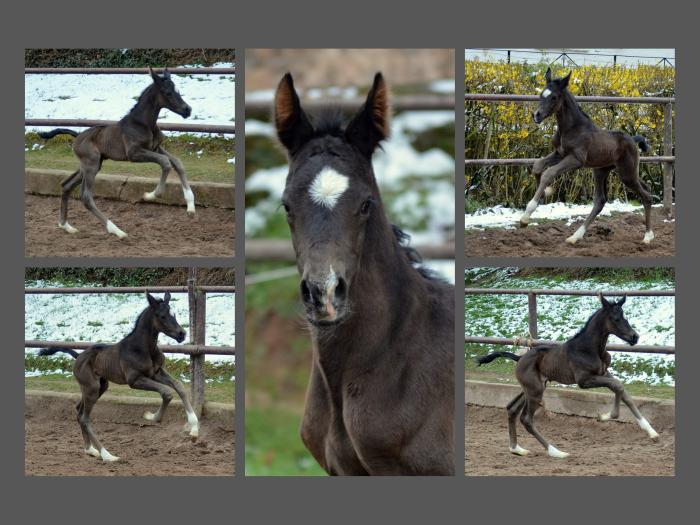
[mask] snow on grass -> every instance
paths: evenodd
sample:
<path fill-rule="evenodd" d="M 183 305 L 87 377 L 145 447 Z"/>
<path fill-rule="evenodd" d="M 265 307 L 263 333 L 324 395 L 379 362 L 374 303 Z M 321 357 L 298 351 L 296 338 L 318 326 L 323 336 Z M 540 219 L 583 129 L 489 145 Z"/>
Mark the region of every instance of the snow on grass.
<path fill-rule="evenodd" d="M 528 301 L 526 295 L 466 295 L 465 300 L 465 335 L 476 336 L 511 337 L 528 335 Z M 538 328 L 538 338 L 564 341 L 577 333 L 589 318 L 600 306 L 598 297 L 549 296 L 537 296 Z M 673 346 L 675 342 L 675 297 L 628 297 L 624 307 L 625 316 L 640 336 L 639 344 Z M 505 277 L 496 284 L 489 284 L 488 287 L 591 289 L 597 290 L 634 289 L 667 290 L 674 287 L 674 282 L 668 281 L 651 283 L 637 281 L 606 283 L 598 279 L 567 279 L 565 283 L 556 283 L 544 277 L 524 278 L 506 275 L 507 270 L 503 270 Z M 675 362 L 674 355 L 622 352 L 613 352 L 613 370 L 616 375 L 626 381 L 640 380 L 649 383 L 675 384 L 674 378 L 666 374 L 660 376 L 647 370 L 646 362 L 656 365 Z M 612 334 L 609 339 L 610 344 L 627 344 Z M 467 271 L 467 282 L 471 271 Z"/>
<path fill-rule="evenodd" d="M 481 229 L 492 227 L 516 228 L 524 211 L 498 205 L 493 207 L 478 210 L 470 214 L 465 214 L 465 229 Z M 534 225 L 543 220 L 567 220 L 567 226 L 585 218 L 591 211 L 592 204 L 575 204 L 559 202 L 554 202 L 540 205 L 532 215 L 530 224 Z M 619 200 L 615 200 L 606 204 L 599 216 L 609 216 L 613 213 L 632 212 L 642 209 L 642 206 Z M 661 203 L 653 206 L 660 207 Z"/>
<path fill-rule="evenodd" d="M 134 106 L 141 92 L 151 84 L 151 77 L 147 74 L 136 75 L 56 74 L 25 74 L 25 118 L 78 119 L 120 120 Z M 216 125 L 232 125 L 235 118 L 235 75 L 173 75 L 173 80 L 182 97 L 192 108 L 192 116 L 187 120 L 168 110 L 161 110 L 159 123 L 176 123 L 189 122 Z M 51 128 L 27 126 L 24 131 L 39 131 Z M 212 67 L 233 67 L 231 63 L 217 63 Z M 72 128 L 80 131 L 84 128 Z"/>
<path fill-rule="evenodd" d="M 131 331 L 138 316 L 147 304 L 143 294 L 26 294 L 25 299 L 25 339 L 39 340 L 117 342 Z M 207 293 L 206 332 L 206 344 L 213 346 L 235 346 L 235 295 L 230 293 Z M 189 315 L 187 293 L 173 293 L 169 304 L 178 321 L 189 334 Z M 236 361 L 234 356 L 207 355 L 205 359 L 213 361 Z M 61 284 L 42 281 L 31 284 L 37 287 L 57 287 Z M 162 333 L 159 338 L 159 344 L 179 344 Z M 25 348 L 26 353 L 36 353 L 39 349 Z M 181 344 L 188 344 L 188 338 Z M 153 294 L 161 298 L 163 294 Z"/>

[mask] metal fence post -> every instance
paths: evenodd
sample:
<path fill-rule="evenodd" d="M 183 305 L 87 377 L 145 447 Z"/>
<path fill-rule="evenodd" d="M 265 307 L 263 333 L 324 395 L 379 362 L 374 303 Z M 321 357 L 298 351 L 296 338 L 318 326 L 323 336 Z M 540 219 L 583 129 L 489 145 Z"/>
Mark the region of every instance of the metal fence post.
<path fill-rule="evenodd" d="M 205 338 L 206 300 L 206 293 L 199 291 L 196 286 L 196 279 L 197 271 L 195 267 L 188 270 L 188 281 L 187 279 L 190 320 L 190 340 L 193 345 L 205 345 Z M 205 354 L 192 354 L 190 358 L 191 394 L 193 408 L 200 417 L 204 401 L 204 391 L 205 379 L 204 368 Z"/>
<path fill-rule="evenodd" d="M 537 339 L 538 335 L 537 320 L 537 297 L 535 293 L 529 292 L 528 295 L 528 323 L 530 338 Z"/>
<path fill-rule="evenodd" d="M 673 216 L 673 164 L 669 162 L 662 163 L 663 175 L 663 208 L 664 212 L 669 218 Z M 673 155 L 673 106 L 671 102 L 664 105 L 664 129 L 663 144 L 664 156 L 669 156 Z"/>

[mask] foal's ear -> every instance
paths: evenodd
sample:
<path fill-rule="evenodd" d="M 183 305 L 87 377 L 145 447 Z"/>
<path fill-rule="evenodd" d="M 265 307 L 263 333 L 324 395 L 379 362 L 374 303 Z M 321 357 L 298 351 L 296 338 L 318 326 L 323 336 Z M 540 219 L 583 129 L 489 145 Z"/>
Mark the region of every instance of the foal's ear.
<path fill-rule="evenodd" d="M 171 298 L 171 296 L 170 292 L 165 292 L 164 296 L 163 301 L 165 304 L 168 304 Z"/>
<path fill-rule="evenodd" d="M 363 154 L 371 156 L 378 144 L 389 136 L 389 124 L 390 120 L 389 109 L 389 95 L 388 88 L 382 74 L 378 72 L 374 77 L 374 81 L 364 104 L 348 125 L 346 131 L 346 138 L 353 144 L 358 147 Z"/>
<path fill-rule="evenodd" d="M 167 68 L 165 68 L 163 73 L 163 77 L 166 81 L 167 80 L 171 78 L 171 74 Z"/>
<path fill-rule="evenodd" d="M 294 154 L 299 148 L 309 140 L 313 132 L 313 128 L 308 117 L 301 107 L 299 98 L 294 86 L 292 77 L 290 73 L 286 73 L 277 87 L 274 103 L 274 118 L 278 137 L 280 141 L 290 154 Z"/>
<path fill-rule="evenodd" d="M 568 75 L 565 77 L 561 79 L 559 83 L 562 89 L 566 88 L 568 85 L 570 80 L 571 74 L 572 76 L 572 71 L 570 71 Z"/>
<path fill-rule="evenodd" d="M 545 74 L 545 79 L 547 83 L 550 83 L 551 81 L 551 67 L 548 67 L 548 68 Z"/>
<path fill-rule="evenodd" d="M 624 295 L 621 300 L 617 301 L 617 305 L 621 306 L 625 303 L 626 299 L 626 295 Z"/>
<path fill-rule="evenodd" d="M 157 73 L 153 71 L 153 70 L 149 65 L 149 72 L 151 76 L 154 83 L 158 83 L 161 81 L 161 77 L 159 77 Z"/>
<path fill-rule="evenodd" d="M 603 307 L 609 307 L 610 305 L 610 304 L 605 298 L 602 293 L 603 292 L 599 292 L 598 295 L 600 299 L 601 303 Z"/>
<path fill-rule="evenodd" d="M 146 292 L 146 297 L 150 306 L 152 307 L 156 307 L 158 303 L 158 300 L 150 294 L 151 293 Z"/>

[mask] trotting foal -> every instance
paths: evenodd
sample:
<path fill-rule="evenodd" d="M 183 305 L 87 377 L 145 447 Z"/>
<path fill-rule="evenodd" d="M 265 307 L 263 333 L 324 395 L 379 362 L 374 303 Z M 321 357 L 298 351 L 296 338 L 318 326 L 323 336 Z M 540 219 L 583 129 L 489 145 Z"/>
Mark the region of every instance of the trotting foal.
<path fill-rule="evenodd" d="M 108 388 L 109 381 L 119 384 L 128 384 L 131 388 L 158 392 L 162 398 L 162 404 L 156 413 L 145 412 L 144 417 L 149 421 L 160 422 L 172 398 L 171 389 L 176 391 L 181 399 L 187 415 L 189 435 L 196 438 L 199 432 L 199 423 L 182 383 L 168 374 L 163 367 L 164 355 L 157 347 L 158 333 L 163 333 L 181 343 L 185 338 L 186 332 L 178 323 L 169 306 L 170 296 L 168 291 L 162 300 L 146 294 L 149 305 L 139 316 L 132 332 L 119 342 L 113 345 L 97 344 L 80 353 L 68 348 L 42 349 L 38 355 L 51 355 L 61 351 L 75 358 L 74 375 L 81 388 L 82 398 L 76 407 L 78 420 L 83 435 L 86 453 L 108 462 L 116 461 L 120 458 L 109 453 L 98 439 L 90 421 L 90 414 L 97 401 Z"/>
<path fill-rule="evenodd" d="M 516 377 L 523 390 L 507 406 L 509 424 L 510 452 L 517 455 L 526 455 L 530 452 L 517 444 L 516 421 L 519 414 L 521 423 L 542 445 L 551 457 L 566 458 L 569 454 L 558 449 L 544 438 L 536 429 L 534 423 L 535 412 L 542 404 L 543 395 L 547 381 L 555 381 L 565 385 L 578 384 L 582 389 L 606 387 L 616 394 L 612 411 L 601 415 L 600 420 L 618 419 L 621 400 L 627 405 L 641 428 L 653 439 L 659 438 L 657 433 L 639 411 L 619 380 L 613 377 L 608 370 L 612 356 L 605 350 L 609 335 L 613 334 L 632 345 L 638 343 L 639 335 L 631 327 L 625 317 L 622 308 L 626 297 L 617 302 L 609 302 L 599 293 L 602 307 L 593 314 L 579 332 L 561 345 L 545 345 L 533 347 L 521 356 L 508 352 L 494 352 L 477 359 L 479 366 L 500 357 L 516 360 Z"/>
<path fill-rule="evenodd" d="M 551 71 L 547 68 L 545 89 L 541 92 L 539 106 L 532 116 L 537 125 L 551 115 L 556 115 L 557 129 L 552 139 L 554 150 L 551 154 L 536 161 L 532 169 L 537 181 L 537 188 L 520 220 L 520 226 L 527 226 L 542 197 L 552 195 L 551 184 L 558 175 L 580 168 L 593 168 L 594 180 L 594 205 L 589 215 L 575 233 L 566 239 L 567 243 L 574 244 L 582 238 L 592 222 L 602 210 L 607 200 L 608 178 L 610 171 L 616 169 L 622 183 L 638 195 L 644 207 L 646 232 L 642 241 L 648 245 L 654 237 L 651 225 L 651 211 L 652 197 L 648 189 L 641 180 L 639 174 L 639 149 L 646 152 L 650 149 L 644 138 L 638 135 L 631 136 L 621 131 L 611 131 L 599 129 L 585 112 L 581 109 L 568 89 L 571 73 L 562 79 L 552 79 Z"/>
<path fill-rule="evenodd" d="M 158 163 L 162 171 L 161 177 L 154 191 L 144 193 L 143 198 L 149 202 L 163 196 L 168 175 L 173 167 L 179 177 L 187 207 L 188 214 L 195 214 L 194 195 L 189 185 L 182 163 L 161 146 L 165 137 L 156 123 L 161 109 L 166 108 L 186 118 L 191 115 L 191 107 L 184 101 L 175 87 L 167 68 L 161 77 L 149 68 L 153 83 L 142 92 L 136 104 L 125 117 L 115 124 L 92 127 L 80 133 L 64 128 L 58 128 L 48 132 L 38 133 L 41 138 L 49 139 L 60 134 L 74 135 L 73 149 L 80 162 L 80 168 L 61 183 L 62 197 L 58 226 L 69 233 L 78 233 L 77 229 L 67 222 L 69 197 L 75 187 L 81 183 L 80 197 L 85 207 L 99 219 L 110 233 L 122 238 L 128 236 L 102 213 L 95 204 L 93 197 L 94 181 L 105 160 Z"/>

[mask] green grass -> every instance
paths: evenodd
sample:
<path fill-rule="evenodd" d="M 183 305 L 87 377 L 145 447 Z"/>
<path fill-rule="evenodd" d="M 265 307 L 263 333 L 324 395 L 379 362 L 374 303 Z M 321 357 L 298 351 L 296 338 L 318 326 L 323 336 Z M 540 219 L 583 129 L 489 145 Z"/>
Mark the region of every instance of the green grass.
<path fill-rule="evenodd" d="M 233 158 L 235 154 L 235 141 L 218 136 L 202 137 L 187 135 L 181 135 L 174 137 L 167 137 L 163 145 L 169 152 L 182 161 L 189 180 L 229 183 L 234 183 L 234 165 L 227 163 L 228 159 Z M 78 166 L 78 162 L 72 150 L 73 137 L 59 136 L 47 141 L 38 137 L 37 133 L 27 133 L 25 137 L 25 147 L 30 148 L 25 153 L 25 167 L 34 168 L 45 168 L 74 171 Z M 159 177 L 161 173 L 160 166 L 150 163 L 117 162 L 108 160 L 102 166 L 101 173 L 143 176 L 148 177 Z M 45 148 L 32 150 L 33 144 L 43 144 Z M 169 177 L 177 181 L 177 177 L 173 170 Z M 199 150 L 203 151 L 201 156 L 196 155 Z"/>
<path fill-rule="evenodd" d="M 48 374 L 43 376 L 31 377 L 25 377 L 25 389 L 30 390 L 35 390 L 72 393 L 80 393 L 79 387 L 75 379 L 71 376 L 67 376 L 60 374 Z M 210 402 L 216 402 L 232 404 L 234 401 L 234 391 L 235 381 L 216 381 L 206 384 L 205 389 L 205 401 Z M 160 397 L 158 393 L 132 389 L 126 385 L 110 384 L 107 394 L 114 395 L 159 399 Z M 189 391 L 189 384 L 185 384 L 186 389 Z"/>
<path fill-rule="evenodd" d="M 291 409 L 286 410 L 279 407 L 251 408 L 247 407 L 245 418 L 246 446 L 245 457 L 246 476 L 264 476 L 268 475 L 283 476 L 323 476 L 325 473 L 305 448 L 299 436 L 299 427 L 302 415 Z"/>

